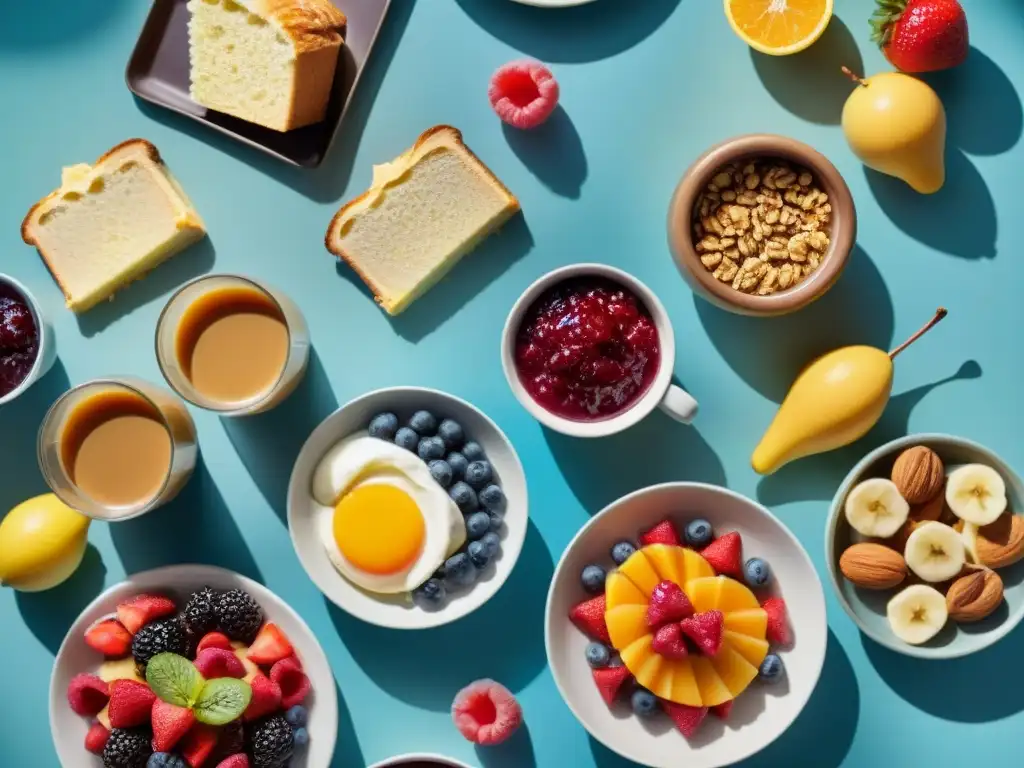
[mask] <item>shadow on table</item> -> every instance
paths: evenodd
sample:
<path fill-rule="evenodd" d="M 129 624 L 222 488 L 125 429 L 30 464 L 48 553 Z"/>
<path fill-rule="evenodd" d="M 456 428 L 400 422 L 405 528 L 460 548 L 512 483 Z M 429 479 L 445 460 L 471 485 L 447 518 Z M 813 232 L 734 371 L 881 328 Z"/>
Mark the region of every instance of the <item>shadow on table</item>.
<path fill-rule="evenodd" d="M 103 591 L 106 568 L 97 549 L 90 543 L 86 549 L 81 565 L 67 581 L 49 590 L 34 593 L 16 592 L 15 598 L 20 614 L 32 633 L 52 654 L 56 654 L 70 627 L 87 605 Z"/>
<path fill-rule="evenodd" d="M 844 273 L 830 291 L 809 306 L 791 314 L 767 318 L 739 315 L 719 308 L 694 294 L 695 308 L 708 336 L 726 362 L 747 384 L 774 402 L 781 403 L 799 372 L 821 354 L 850 344 L 867 344 L 883 349 L 890 348 L 894 330 L 894 311 L 891 297 L 882 276 L 873 261 L 861 247 L 855 246 Z"/>
<path fill-rule="evenodd" d="M 910 416 L 914 408 L 935 388 L 954 381 L 978 379 L 982 376 L 982 369 L 976 361 L 971 360 L 962 364 L 956 373 L 943 379 L 917 387 L 892 397 L 878 423 L 861 439 L 847 446 L 822 454 L 805 457 L 783 467 L 779 471 L 760 480 L 757 489 L 757 500 L 769 507 L 785 503 L 808 500 L 831 501 L 846 475 L 861 458 L 877 447 L 907 434 Z"/>
<path fill-rule="evenodd" d="M 483 768 L 535 768 L 537 763 L 528 725 L 525 721 L 506 742 L 493 746 L 476 746 L 475 750 L 477 757 Z"/>
<path fill-rule="evenodd" d="M 863 61 L 855 39 L 847 25 L 837 16 L 833 17 L 822 38 L 807 50 L 790 56 L 770 56 L 751 49 L 750 55 L 762 84 L 782 107 L 805 120 L 819 124 L 838 125 L 841 121 L 843 107 L 854 85 L 842 71 L 842 67 L 847 67 L 854 73 L 864 74 Z"/>
<path fill-rule="evenodd" d="M 527 5 L 489 0 L 456 0 L 466 14 L 489 33 L 512 47 L 543 61 L 558 63 L 576 63 L 600 60 L 623 52 L 638 44 L 657 30 L 679 5 L 680 0 L 606 0 L 577 7 L 560 8 L 555 10 Z"/>
<path fill-rule="evenodd" d="M 259 569 L 203 460 L 200 455 L 192 477 L 176 499 L 165 505 L 138 518 L 110 524 L 111 537 L 128 575 L 162 566 L 195 563 L 219 566 L 239 573 L 259 582 L 263 580 Z"/>
<path fill-rule="evenodd" d="M 283 523 L 287 524 L 287 493 L 292 469 L 304 443 L 312 432 L 324 419 L 338 408 L 338 403 L 315 348 L 311 347 L 307 370 L 296 390 L 280 405 L 265 413 L 244 417 L 220 419 L 225 431 L 252 478 L 268 503 Z"/>
<path fill-rule="evenodd" d="M 644 487 L 671 481 L 696 481 L 722 486 L 726 485 L 725 471 L 721 460 L 695 427 L 681 424 L 657 411 L 624 432 L 596 440 L 570 437 L 544 427 L 543 432 L 554 458 L 571 489 L 588 513 L 595 514 L 616 499 Z"/>
<path fill-rule="evenodd" d="M 329 614 L 344 644 L 362 670 L 383 690 L 413 706 L 437 712 L 448 711 L 458 690 L 478 678 L 493 678 L 515 693 L 521 692 L 544 669 L 546 662 L 543 633 L 545 600 L 554 569 L 553 559 L 534 524 L 530 522 L 518 565 L 512 571 L 505 585 L 485 604 L 473 613 L 449 625 L 415 632 L 398 631 L 367 624 L 347 614 L 325 598 Z M 487 653 L 467 653 L 467 638 L 488 637 Z"/>
<path fill-rule="evenodd" d="M 502 130 L 509 145 L 522 162 L 546 187 L 556 194 L 571 199 L 579 199 L 581 188 L 588 175 L 588 165 L 581 138 L 568 113 L 559 105 L 544 124 L 532 130 L 524 131 L 502 123 Z"/>
<path fill-rule="evenodd" d="M 331 763 L 331 768 L 352 768 L 365 765 L 364 758 L 356 734 L 350 711 L 339 685 L 335 680 L 335 685 L 338 703 L 338 726 L 337 737 L 334 754 Z"/>
<path fill-rule="evenodd" d="M 116 16 L 133 4 L 126 0 L 33 0 L 30 2 L 10 2 L 4 4 L 4 19 L 0 27 L 0 55 L 7 49 L 23 52 L 35 48 L 66 46 L 77 38 L 99 33 Z"/>

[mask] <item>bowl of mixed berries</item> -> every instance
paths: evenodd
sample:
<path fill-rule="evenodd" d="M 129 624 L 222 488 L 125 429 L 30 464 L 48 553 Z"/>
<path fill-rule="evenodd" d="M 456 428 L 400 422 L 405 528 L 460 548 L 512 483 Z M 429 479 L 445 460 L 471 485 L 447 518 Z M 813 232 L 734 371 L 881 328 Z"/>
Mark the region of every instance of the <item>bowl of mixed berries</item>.
<path fill-rule="evenodd" d="M 180 565 L 141 573 L 101 594 L 76 620 L 57 654 L 50 686 L 50 719 L 55 748 L 62 764 L 111 768 L 274 768 L 327 765 L 333 753 L 337 727 L 337 702 L 329 664 L 309 627 L 284 603 L 263 586 L 230 571 L 199 565 Z"/>
<path fill-rule="evenodd" d="M 685 765 L 691 768 L 713 768 L 735 763 L 761 750 L 787 729 L 805 705 L 818 680 L 825 655 L 827 631 L 823 591 L 811 561 L 795 537 L 764 507 L 724 488 L 696 483 L 669 483 L 640 490 L 613 503 L 584 526 L 566 550 L 556 570 L 548 596 L 545 635 L 548 660 L 559 691 L 573 713 L 596 740 L 630 760 L 656 768 Z"/>

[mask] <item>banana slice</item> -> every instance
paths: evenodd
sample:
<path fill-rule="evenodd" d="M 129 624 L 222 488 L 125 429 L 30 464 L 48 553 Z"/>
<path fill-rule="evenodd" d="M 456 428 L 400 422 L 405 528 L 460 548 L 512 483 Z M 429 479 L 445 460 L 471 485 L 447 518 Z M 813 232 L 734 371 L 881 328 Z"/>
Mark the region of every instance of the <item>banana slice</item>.
<path fill-rule="evenodd" d="M 850 491 L 845 503 L 845 515 L 848 522 L 857 532 L 870 537 L 888 538 L 896 534 L 907 520 L 911 508 L 902 496 L 897 486 L 890 480 L 882 478 L 876 478 L 861 482 Z"/>
<path fill-rule="evenodd" d="M 964 522 L 962 527 L 961 536 L 969 561 L 975 564 L 982 564 L 977 551 L 977 542 L 978 526 L 968 522 Z"/>
<path fill-rule="evenodd" d="M 905 561 L 911 570 L 924 581 L 936 583 L 948 580 L 960 573 L 966 561 L 966 553 L 964 541 L 954 529 L 944 524 L 932 521 L 918 525 L 907 539 L 904 554 Z"/>
<path fill-rule="evenodd" d="M 1007 508 L 1007 503 L 1005 482 L 995 470 L 987 466 L 979 464 L 970 464 L 958 468 L 948 475 L 946 490 L 946 500 L 951 511 L 966 522 L 981 526 L 987 525 L 995 521 Z"/>
<path fill-rule="evenodd" d="M 893 633 L 901 640 L 912 645 L 919 645 L 933 638 L 947 624 L 948 612 L 945 597 L 938 590 L 926 585 L 913 585 L 907 587 L 891 598 L 887 605 L 887 617 Z"/>

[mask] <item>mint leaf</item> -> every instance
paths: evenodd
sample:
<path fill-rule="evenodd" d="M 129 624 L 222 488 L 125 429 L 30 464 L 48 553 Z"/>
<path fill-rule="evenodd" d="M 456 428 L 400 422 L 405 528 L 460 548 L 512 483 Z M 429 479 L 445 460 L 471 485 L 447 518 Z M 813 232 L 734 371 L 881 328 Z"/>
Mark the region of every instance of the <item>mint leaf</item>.
<path fill-rule="evenodd" d="M 219 726 L 225 725 L 241 716 L 250 703 L 252 690 L 248 683 L 234 678 L 219 678 L 206 682 L 193 705 L 193 711 L 197 720 L 208 725 Z"/>
<path fill-rule="evenodd" d="M 159 653 L 147 663 L 146 680 L 155 695 L 167 703 L 182 707 L 191 707 L 202 690 L 205 680 L 188 658 L 172 653 Z"/>

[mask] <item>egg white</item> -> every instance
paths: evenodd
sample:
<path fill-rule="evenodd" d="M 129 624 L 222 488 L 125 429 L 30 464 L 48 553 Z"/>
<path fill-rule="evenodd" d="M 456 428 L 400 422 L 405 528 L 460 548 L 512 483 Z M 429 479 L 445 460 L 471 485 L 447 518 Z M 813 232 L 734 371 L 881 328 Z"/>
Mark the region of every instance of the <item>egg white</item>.
<path fill-rule="evenodd" d="M 463 516 L 446 491 L 433 479 L 425 463 L 414 454 L 389 442 L 361 433 L 343 440 L 331 448 L 320 461 L 313 476 L 311 493 L 320 506 L 318 523 L 321 539 L 329 559 L 342 576 L 367 591 L 382 594 L 410 592 L 427 580 L 445 560 L 465 543 L 466 533 Z M 387 575 L 371 574 L 361 570 L 345 558 L 334 539 L 333 520 L 337 503 L 356 488 L 368 484 L 386 484 L 402 490 L 413 499 L 423 516 L 425 526 L 424 543 L 419 557 L 402 572 Z"/>

